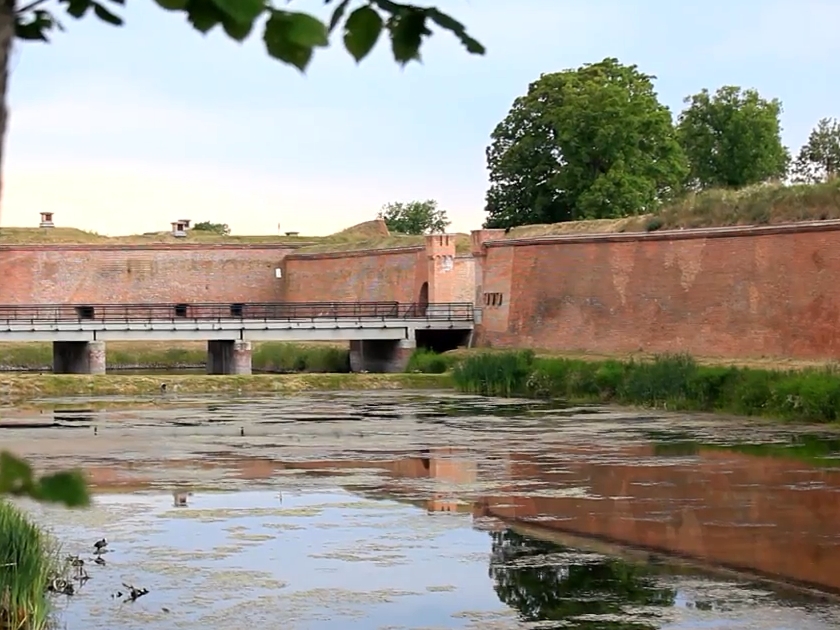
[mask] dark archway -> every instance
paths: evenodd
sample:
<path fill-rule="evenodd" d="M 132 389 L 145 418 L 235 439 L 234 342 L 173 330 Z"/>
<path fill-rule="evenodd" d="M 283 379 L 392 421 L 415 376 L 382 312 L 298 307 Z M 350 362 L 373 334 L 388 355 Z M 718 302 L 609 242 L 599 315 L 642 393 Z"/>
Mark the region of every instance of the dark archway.
<path fill-rule="evenodd" d="M 424 317 L 426 313 L 429 302 L 429 286 L 428 282 L 424 282 L 421 287 L 419 294 L 418 303 L 419 316 Z"/>

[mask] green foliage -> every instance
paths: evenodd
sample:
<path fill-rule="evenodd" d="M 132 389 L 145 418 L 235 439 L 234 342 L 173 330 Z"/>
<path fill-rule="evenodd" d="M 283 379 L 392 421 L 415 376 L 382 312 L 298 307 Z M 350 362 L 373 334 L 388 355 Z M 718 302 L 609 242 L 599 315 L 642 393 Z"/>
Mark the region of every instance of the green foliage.
<path fill-rule="evenodd" d="M 827 181 L 836 177 L 840 171 L 840 123 L 835 119 L 822 118 L 818 123 L 817 127 L 813 129 L 806 143 L 801 149 L 793 166 L 792 173 L 794 181 L 798 183 L 815 184 Z"/>
<path fill-rule="evenodd" d="M 230 38 L 241 42 L 249 36 L 258 22 L 264 19 L 263 41 L 269 56 L 304 71 L 308 66 L 316 49 L 329 46 L 329 36 L 341 23 L 351 4 L 351 0 L 325 0 L 325 4 L 335 6 L 329 24 L 325 24 L 312 15 L 275 8 L 268 0 L 154 0 L 162 9 L 183 14 L 195 30 L 205 34 L 219 26 Z M 432 25 L 455 35 L 470 54 L 484 54 L 485 48 L 467 33 L 464 25 L 434 7 L 422 7 L 389 0 L 370 0 L 349 13 L 342 27 L 344 46 L 358 63 L 369 54 L 385 30 L 389 34 L 394 59 L 401 65 L 420 58 L 420 50 L 424 39 L 432 35 Z M 53 12 L 43 8 L 44 0 L 34 0 L 16 12 L 16 35 L 19 39 L 46 42 L 54 29 L 64 30 L 63 25 Z M 69 17 L 79 19 L 91 13 L 104 22 L 117 26 L 124 24 L 122 18 L 114 12 L 116 6 L 124 5 L 125 0 L 57 0 Z"/>
<path fill-rule="evenodd" d="M 0 499 L 0 628 L 39 630 L 48 627 L 50 613 L 47 597 L 47 587 L 56 572 L 57 563 L 51 539 L 38 527 L 30 521 L 24 513 L 9 503 Z"/>
<path fill-rule="evenodd" d="M 405 371 L 410 373 L 415 372 L 431 374 L 442 374 L 446 372 L 454 366 L 456 362 L 455 356 L 448 354 L 439 354 L 430 350 L 420 348 L 415 351 L 410 358 Z"/>
<path fill-rule="evenodd" d="M 702 189 L 714 187 L 737 188 L 785 177 L 790 159 L 788 151 L 782 143 L 780 117 L 783 104 L 777 99 L 765 100 L 754 90 L 746 90 L 733 86 L 724 86 L 713 95 L 706 89 L 684 100 L 689 105 L 679 116 L 677 126 L 678 138 L 689 161 L 690 171 L 688 182 L 692 188 Z"/>
<path fill-rule="evenodd" d="M 59 472 L 37 478 L 29 464 L 6 451 L 1 451 L 0 456 L 0 498 L 4 495 L 29 497 L 38 501 L 53 503 L 61 503 L 69 507 L 80 507 L 87 506 L 90 500 L 84 478 L 80 471 L 76 470 Z"/>
<path fill-rule="evenodd" d="M 453 381 L 459 390 L 470 393 L 493 396 L 512 396 L 526 393 L 528 378 L 533 369 L 534 354 L 531 350 L 500 353 L 483 353 L 470 356 L 453 368 Z"/>
<path fill-rule="evenodd" d="M 529 86 L 527 94 L 516 99 L 508 115 L 494 130 L 486 155 L 491 184 L 487 197 L 487 227 L 504 227 L 587 219 L 614 218 L 649 212 L 671 196 L 687 174 L 686 158 L 676 140 L 670 111 L 659 102 L 653 86 L 654 77 L 642 73 L 634 66 L 621 65 L 616 58 L 607 59 L 575 69 L 543 75 Z"/>
<path fill-rule="evenodd" d="M 450 223 L 445 210 L 438 208 L 438 201 L 430 199 L 425 201 L 397 202 L 386 204 L 377 216 L 384 220 L 390 232 L 409 235 L 416 235 L 436 233 L 443 233 Z"/>
<path fill-rule="evenodd" d="M 259 345 L 252 355 L 252 365 L 255 370 L 289 373 L 296 372 L 321 373 L 348 373 L 350 369 L 349 352 L 347 348 L 322 345 L 306 345 L 277 342 L 267 342 Z"/>
<path fill-rule="evenodd" d="M 193 225 L 193 230 L 213 233 L 225 236 L 230 235 L 230 229 L 228 224 L 220 223 L 213 223 L 205 220 L 204 222 L 200 222 Z"/>
<path fill-rule="evenodd" d="M 518 352 L 475 354 L 454 368 L 453 379 L 457 388 L 465 392 L 501 396 L 555 397 L 573 400 L 611 402 L 676 410 L 721 411 L 747 416 L 758 415 L 791 420 L 818 422 L 835 422 L 840 420 L 840 371 L 830 368 L 793 371 L 773 371 L 732 367 L 702 366 L 687 355 L 664 355 L 649 361 L 589 361 L 559 358 L 534 358 L 533 354 Z"/>
<path fill-rule="evenodd" d="M 654 626 L 645 622 L 609 620 L 619 618 L 640 618 L 633 612 L 648 607 L 672 607 L 678 595 L 674 589 L 663 587 L 657 578 L 655 566 L 630 563 L 620 559 L 597 557 L 581 558 L 581 552 L 554 543 L 528 537 L 509 529 L 491 532 L 491 551 L 489 573 L 494 582 L 494 589 L 500 600 L 518 613 L 523 621 L 538 627 L 610 630 L 653 630 Z M 571 556 L 582 559 L 566 562 L 563 567 L 552 566 L 554 558 Z M 591 616 L 592 621 L 580 619 L 587 615 Z"/>

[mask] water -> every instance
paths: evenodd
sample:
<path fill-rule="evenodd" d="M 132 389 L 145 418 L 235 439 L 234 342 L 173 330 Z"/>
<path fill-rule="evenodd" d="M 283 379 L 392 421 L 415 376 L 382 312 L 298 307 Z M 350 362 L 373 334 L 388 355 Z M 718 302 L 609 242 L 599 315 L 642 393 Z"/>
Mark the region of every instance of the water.
<path fill-rule="evenodd" d="M 105 535 L 110 543 L 105 566 L 89 565 L 90 579 L 74 597 L 59 600 L 62 621 L 68 629 L 143 628 L 328 628 L 535 628 L 628 630 L 740 628 L 808 630 L 840 627 L 840 576 L 836 571 L 840 558 L 840 434 L 833 430 L 785 426 L 729 418 L 642 413 L 612 408 L 552 408 L 539 403 L 439 394 L 364 392 L 234 400 L 162 396 L 140 401 L 94 400 L 55 401 L 46 408 L 4 412 L 0 444 L 48 469 L 83 464 L 97 487 L 96 506 L 83 512 L 26 504 L 61 539 L 65 552 L 91 558 L 92 542 Z M 129 604 L 114 596 L 126 582 L 151 592 Z M 178 507 L 172 493 L 192 492 Z"/>

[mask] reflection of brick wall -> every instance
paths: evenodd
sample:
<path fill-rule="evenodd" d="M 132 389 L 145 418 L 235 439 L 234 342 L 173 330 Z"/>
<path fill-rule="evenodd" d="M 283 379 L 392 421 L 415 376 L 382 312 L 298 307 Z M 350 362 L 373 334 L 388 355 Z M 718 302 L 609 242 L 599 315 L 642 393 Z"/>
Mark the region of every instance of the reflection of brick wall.
<path fill-rule="evenodd" d="M 45 246 L 0 246 L 0 304 L 90 304 L 113 303 L 240 302 L 277 301 L 281 295 L 281 281 L 275 277 L 275 269 L 279 268 L 284 257 L 293 250 L 282 245 L 161 245 L 140 246 L 53 245 Z"/>
<path fill-rule="evenodd" d="M 499 233 L 484 231 L 473 235 L 473 246 L 483 270 L 476 271 L 478 300 L 482 293 L 497 292 L 505 296 L 502 306 L 484 307 L 481 339 L 498 347 L 520 347 L 605 353 L 686 351 L 699 356 L 741 357 L 776 356 L 818 359 L 840 356 L 840 293 L 836 290 L 840 269 L 840 223 L 826 222 L 818 224 L 700 230 L 639 234 L 582 235 L 492 242 L 482 249 L 481 239 L 499 239 Z"/>
<path fill-rule="evenodd" d="M 765 458 L 715 451 L 703 451 L 699 460 L 673 465 L 664 457 L 660 466 L 570 464 L 567 473 L 546 473 L 544 467 L 523 457 L 513 464 L 513 479 L 543 481 L 555 488 L 585 487 L 592 498 L 569 497 L 489 497 L 485 501 L 491 514 L 512 519 L 526 519 L 539 515 L 553 517 L 535 524 L 582 535 L 601 537 L 625 544 L 658 549 L 665 552 L 697 558 L 717 564 L 754 571 L 840 590 L 840 499 L 840 473 L 820 470 L 792 460 Z M 638 448 L 625 454 L 629 458 L 643 455 Z"/>

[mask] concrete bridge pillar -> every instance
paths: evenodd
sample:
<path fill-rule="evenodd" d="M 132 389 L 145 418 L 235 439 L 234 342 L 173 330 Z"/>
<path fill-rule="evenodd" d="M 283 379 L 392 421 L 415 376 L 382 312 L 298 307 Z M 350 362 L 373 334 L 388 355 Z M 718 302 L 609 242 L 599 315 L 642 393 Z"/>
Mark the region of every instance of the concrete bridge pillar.
<path fill-rule="evenodd" d="M 69 341 L 53 342 L 53 372 L 57 374 L 90 374 L 97 375 L 106 373 L 106 353 L 105 342 L 101 341 Z"/>
<path fill-rule="evenodd" d="M 251 342 L 240 340 L 233 341 L 223 340 L 208 341 L 207 374 L 238 375 L 250 375 L 252 371 L 252 349 Z"/>
<path fill-rule="evenodd" d="M 414 339 L 405 339 L 401 340 L 363 340 L 350 342 L 350 358 L 351 372 L 363 372 L 395 373 L 404 371 L 412 354 L 416 348 L 416 343 Z"/>

